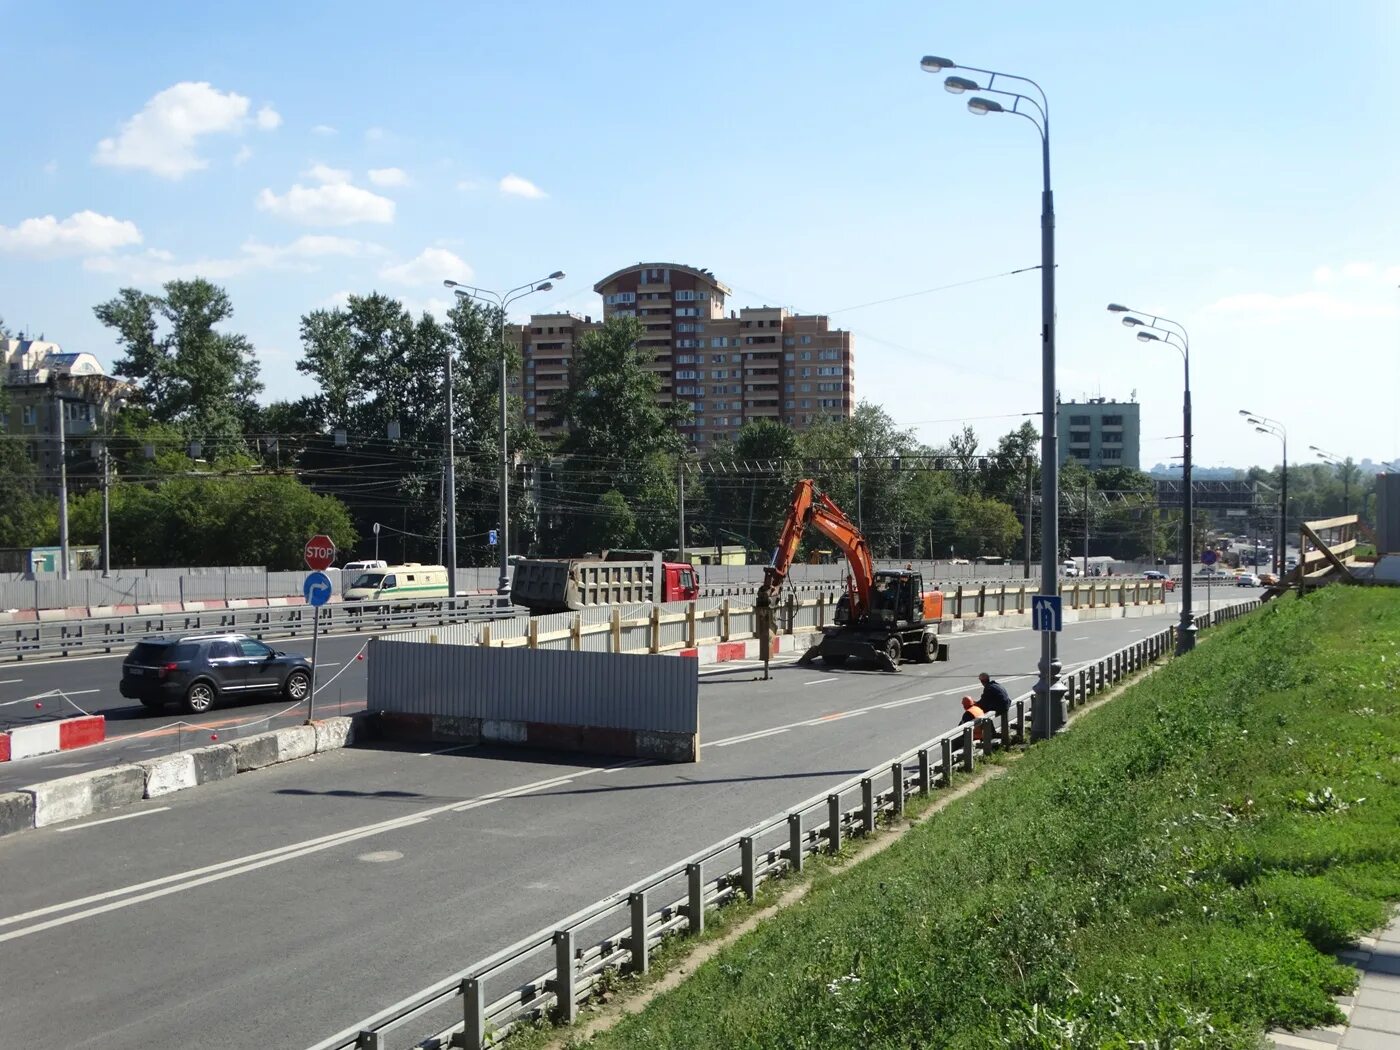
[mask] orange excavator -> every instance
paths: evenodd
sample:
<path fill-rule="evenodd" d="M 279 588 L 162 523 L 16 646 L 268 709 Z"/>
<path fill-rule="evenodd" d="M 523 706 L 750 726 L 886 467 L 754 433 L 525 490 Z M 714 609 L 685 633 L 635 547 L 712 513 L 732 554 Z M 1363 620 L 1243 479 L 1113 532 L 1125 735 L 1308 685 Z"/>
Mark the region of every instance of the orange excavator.
<path fill-rule="evenodd" d="M 938 589 L 924 590 L 921 573 L 910 570 L 876 570 L 866 540 L 837 504 L 808 478 L 796 484 L 772 564 L 766 568 L 763 588 L 768 601 L 775 604 L 806 528 L 812 526 L 843 551 L 850 566 L 845 593 L 838 602 L 832 626 L 824 627 L 822 640 L 807 651 L 798 664 L 809 665 L 820 656 L 826 666 L 840 667 L 850 659 L 873 662 L 884 670 L 895 671 L 903 658 L 927 662 L 948 659 L 948 641 L 938 635 L 944 597 Z"/>

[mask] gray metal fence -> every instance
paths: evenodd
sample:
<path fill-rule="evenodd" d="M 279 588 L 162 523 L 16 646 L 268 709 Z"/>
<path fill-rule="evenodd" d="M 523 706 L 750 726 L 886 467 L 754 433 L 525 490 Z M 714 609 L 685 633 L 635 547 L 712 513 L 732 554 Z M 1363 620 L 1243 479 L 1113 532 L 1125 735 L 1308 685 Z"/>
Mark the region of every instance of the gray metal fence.
<path fill-rule="evenodd" d="M 848 837 L 872 835 L 881 820 L 901 815 L 909 798 L 949 786 L 954 772 L 971 772 L 991 747 L 1027 741 L 1029 692 L 1015 699 L 1004 723 L 986 718 L 980 737 L 971 724 L 942 733 L 849 780 L 669 866 L 460 971 L 315 1045 L 311 1050 L 387 1050 L 404 1046 L 447 1045 L 476 1050 L 495 1044 L 515 1028 L 547 1015 L 561 1023 L 572 1023 L 589 997 L 616 971 L 646 974 L 652 949 L 670 936 L 703 933 L 707 911 L 739 898 L 752 901 L 763 881 L 803 869 L 806 858 L 817 852 L 837 853 Z M 1067 713 L 1174 652 L 1175 624 L 1124 647 L 1064 678 Z M 1196 618 L 1201 626 L 1223 623 L 1260 607 L 1258 600 L 1239 603 Z"/>

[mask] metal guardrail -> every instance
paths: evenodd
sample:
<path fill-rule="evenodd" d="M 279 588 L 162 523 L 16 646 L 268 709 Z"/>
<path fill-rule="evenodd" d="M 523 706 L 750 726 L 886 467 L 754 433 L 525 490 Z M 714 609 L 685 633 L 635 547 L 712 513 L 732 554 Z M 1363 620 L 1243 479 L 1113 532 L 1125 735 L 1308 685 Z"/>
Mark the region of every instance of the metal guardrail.
<path fill-rule="evenodd" d="M 259 638 L 280 638 L 311 634 L 317 610 L 303 605 L 141 614 L 104 618 L 11 624 L 0 627 L 0 661 L 21 661 L 29 657 L 119 652 L 146 635 L 201 631 L 237 630 Z M 419 603 L 411 607 L 368 608 L 342 604 L 322 606 L 319 611 L 322 632 L 376 632 L 415 626 L 516 618 L 521 613 L 495 596 Z"/>
<path fill-rule="evenodd" d="M 950 784 L 953 771 L 970 772 L 993 747 L 1026 741 L 1029 692 L 1016 698 L 1000 728 L 991 717 L 947 731 L 776 816 L 730 836 L 619 891 L 316 1044 L 309 1050 L 394 1050 L 407 1046 L 438 1046 L 482 1050 L 497 1043 L 513 1029 L 548 1014 L 562 1025 L 576 1020 L 580 1006 L 616 971 L 644 975 L 652 948 L 674 934 L 703 932 L 706 911 L 741 897 L 753 901 L 762 882 L 803 868 L 806 857 L 819 852 L 837 853 L 847 838 L 872 834 L 883 816 L 900 816 L 911 793 L 923 796 Z M 1062 677 L 1068 711 L 1175 651 L 1175 624 Z M 1256 599 L 1196 617 L 1198 626 L 1222 624 L 1262 605 Z"/>

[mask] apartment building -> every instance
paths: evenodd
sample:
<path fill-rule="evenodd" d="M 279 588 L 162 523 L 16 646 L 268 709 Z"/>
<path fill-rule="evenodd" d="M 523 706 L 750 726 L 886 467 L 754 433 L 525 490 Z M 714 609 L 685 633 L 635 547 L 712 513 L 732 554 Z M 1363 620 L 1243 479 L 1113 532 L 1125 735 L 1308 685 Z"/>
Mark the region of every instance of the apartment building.
<path fill-rule="evenodd" d="M 637 346 L 655 358 L 648 367 L 661 378 L 660 401 L 689 403 L 694 418 L 685 435 L 694 448 L 734 439 L 745 422 L 767 418 L 802 430 L 821 420 L 849 418 L 854 408 L 854 364 L 850 332 L 830 328 L 826 316 L 793 314 L 780 307 L 749 307 L 725 310 L 731 290 L 707 270 L 671 263 L 642 263 L 612 273 L 593 286 L 603 301 L 603 321 L 620 316 L 635 317 L 644 329 Z M 569 314 L 533 315 L 527 324 L 514 327 L 514 338 L 522 350 L 523 367 L 520 388 L 527 422 L 541 434 L 558 435 L 562 430 L 552 426 L 548 405 L 552 394 L 566 387 L 574 349 L 584 334 L 604 322 Z"/>
<path fill-rule="evenodd" d="M 0 387 L 4 388 L 4 408 L 0 410 L 0 433 L 21 440 L 35 466 L 42 489 L 57 491 L 58 457 L 58 412 L 62 412 L 64 436 L 70 460 L 89 457 L 92 439 L 100 437 L 106 422 L 126 388 L 126 383 L 107 375 L 94 355 L 84 352 L 64 352 L 59 344 L 43 340 L 0 338 Z"/>
<path fill-rule="evenodd" d="M 1110 401 L 1104 398 L 1095 398 L 1080 402 L 1074 401 L 1060 402 L 1058 410 L 1058 438 L 1061 463 L 1073 460 L 1092 470 L 1122 466 L 1140 470 L 1140 427 L 1138 403 Z"/>

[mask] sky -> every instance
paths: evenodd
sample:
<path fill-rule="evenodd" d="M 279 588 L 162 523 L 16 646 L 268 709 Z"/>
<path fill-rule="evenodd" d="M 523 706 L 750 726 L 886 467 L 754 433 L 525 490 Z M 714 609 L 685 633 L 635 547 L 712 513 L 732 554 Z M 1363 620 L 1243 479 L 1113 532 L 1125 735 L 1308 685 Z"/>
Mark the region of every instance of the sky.
<path fill-rule="evenodd" d="M 1143 467 L 1180 455 L 1182 358 L 1169 348 L 1139 343 L 1104 306 L 1112 300 L 1180 321 L 1190 331 L 1196 463 L 1204 467 L 1278 463 L 1279 443 L 1243 422 L 1241 407 L 1283 422 L 1293 463 L 1313 458 L 1309 444 L 1359 460 L 1400 458 L 1400 144 L 1393 104 L 1400 95 L 1400 3 L 1362 0 L 1339 6 L 1289 0 L 1155 4 L 780 0 L 696 5 L 624 2 L 440 3 L 37 4 L 0 0 L 0 54 L 12 78 L 0 101 L 9 161 L 0 170 L 0 313 L 8 325 L 113 362 L 120 352 L 91 309 L 126 286 L 156 292 L 165 280 L 202 275 L 228 288 L 237 313 L 228 327 L 255 341 L 268 400 L 314 392 L 297 369 L 300 315 L 378 289 L 416 310 L 446 308 L 445 277 L 503 289 L 566 270 L 555 290 L 522 301 L 512 319 L 555 309 L 600 315 L 594 282 L 642 260 L 705 266 L 733 289 L 729 307 L 771 305 L 824 314 L 854 333 L 856 391 L 933 444 L 970 424 L 988 444 L 1041 408 L 1039 270 L 1040 249 L 1041 143 L 1031 123 L 1006 115 L 975 116 L 918 63 L 924 53 L 1034 78 L 1049 97 L 1057 240 L 1058 387 L 1065 400 L 1099 396 L 1141 402 Z"/>

